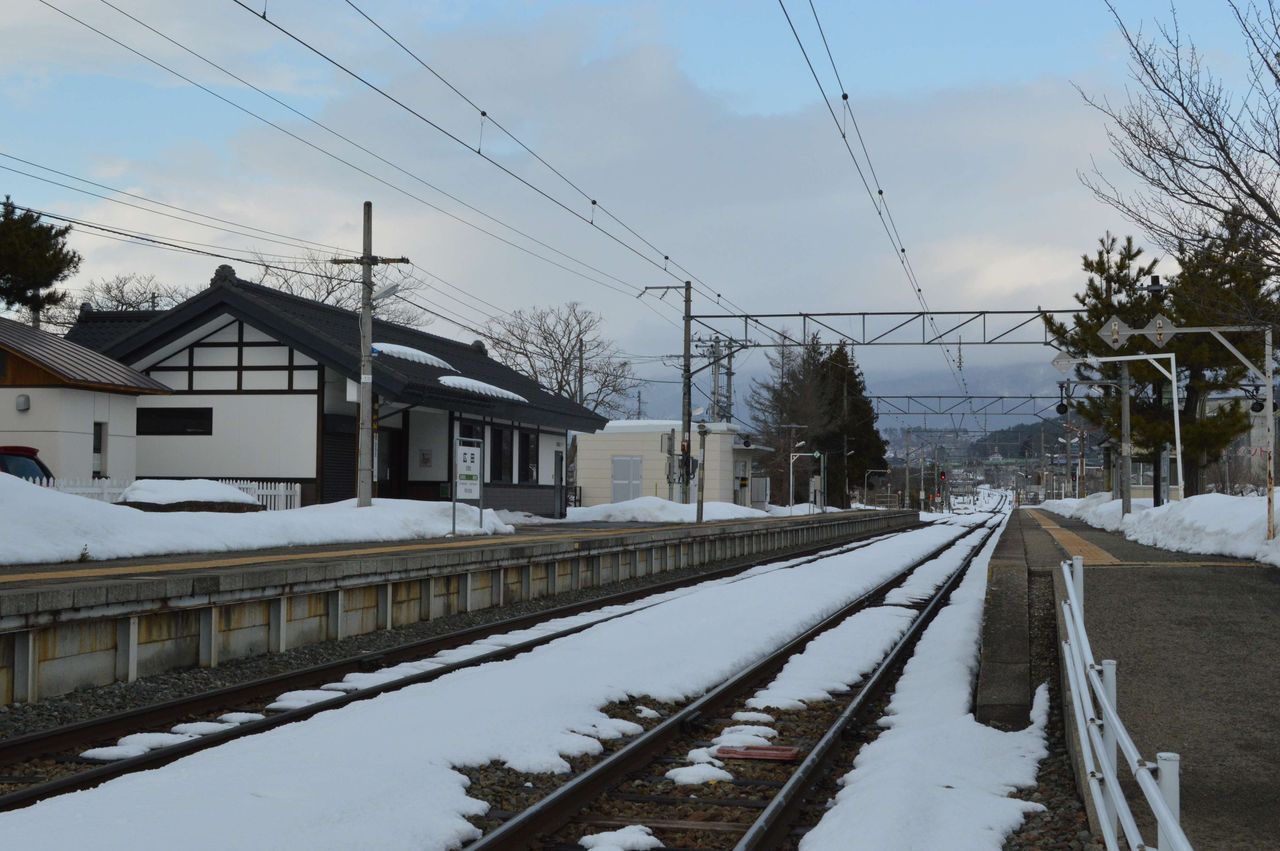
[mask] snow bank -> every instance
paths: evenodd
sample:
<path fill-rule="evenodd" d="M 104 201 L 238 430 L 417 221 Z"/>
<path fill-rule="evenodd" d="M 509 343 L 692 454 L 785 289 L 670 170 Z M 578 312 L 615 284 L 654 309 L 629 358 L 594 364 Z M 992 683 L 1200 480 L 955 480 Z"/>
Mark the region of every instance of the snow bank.
<path fill-rule="evenodd" d="M 1037 690 L 1030 726 L 1021 732 L 1004 732 L 976 723 L 971 712 L 972 684 L 976 669 L 988 563 L 997 539 L 993 538 L 974 562 L 949 603 L 926 630 L 900 680 L 881 725 L 889 729 L 861 750 L 832 806 L 801 842 L 800 851 L 849 851 L 892 848 L 898 851 L 1001 851 L 1005 837 L 1020 826 L 1025 813 L 1044 809 L 1041 805 L 1008 797 L 1010 791 L 1035 785 L 1038 763 L 1047 753 L 1044 730 L 1049 710 L 1046 686 Z"/>
<path fill-rule="evenodd" d="M 1095 527 L 1122 532 L 1127 539 L 1150 546 L 1181 552 L 1227 556 L 1255 560 L 1280 567 L 1280 540 L 1266 541 L 1266 496 L 1232 496 L 1224 494 L 1205 494 L 1167 503 L 1154 509 L 1150 500 L 1133 500 L 1134 512 L 1121 519 L 1121 500 L 1111 500 L 1108 493 L 1097 493 L 1081 499 L 1047 501 L 1040 506 L 1060 515 L 1077 519 Z"/>
<path fill-rule="evenodd" d="M 809 564 L 706 585 L 507 660 L 467 669 L 186 757 L 158 770 L 128 775 L 87 790 L 53 798 L 0 816 L 0 832 L 9 848 L 91 847 L 103 851 L 170 847 L 179 836 L 185 851 L 221 851 L 226 848 L 315 849 L 379 848 L 383 851 L 438 851 L 458 847 L 479 833 L 463 816 L 484 814 L 489 805 L 468 795 L 468 781 L 453 766 L 480 766 L 496 761 L 519 771 L 570 771 L 566 757 L 602 752 L 601 739 L 639 733 L 639 724 L 607 716 L 599 707 L 645 694 L 659 701 L 684 701 L 705 691 L 766 654 L 923 555 L 960 534 L 956 528 L 931 526 Z"/>
<path fill-rule="evenodd" d="M 451 503 L 376 499 L 372 507 L 356 510 L 354 500 L 290 510 L 237 514 L 204 512 L 150 513 L 44 488 L 4 473 L 0 476 L 0 565 L 117 558 L 169 554 L 236 551 L 276 547 L 338 543 L 415 540 L 449 535 L 451 527 Z M 458 534 L 511 534 L 515 530 L 486 509 L 481 527 L 476 508 L 458 505 Z"/>
<path fill-rule="evenodd" d="M 647 496 L 631 500 L 594 506 L 568 508 L 566 522 L 591 522 L 600 521 L 623 522 L 696 523 L 696 504 L 683 504 L 652 496 Z M 747 507 L 721 502 L 704 502 L 704 521 L 758 518 L 768 516 L 765 512 Z"/>
<path fill-rule="evenodd" d="M 800 516 L 804 515 L 837 512 L 845 510 L 840 508 L 832 507 L 823 508 L 807 502 L 788 506 L 767 505 L 768 514 L 774 516 Z M 858 506 L 862 508 L 872 508 L 869 506 Z"/>
<path fill-rule="evenodd" d="M 134 482 L 125 489 L 118 501 L 139 503 L 172 504 L 183 502 L 208 502 L 256 504 L 255 498 L 232 485 L 206 479 L 170 480 L 154 480 L 142 479 Z"/>

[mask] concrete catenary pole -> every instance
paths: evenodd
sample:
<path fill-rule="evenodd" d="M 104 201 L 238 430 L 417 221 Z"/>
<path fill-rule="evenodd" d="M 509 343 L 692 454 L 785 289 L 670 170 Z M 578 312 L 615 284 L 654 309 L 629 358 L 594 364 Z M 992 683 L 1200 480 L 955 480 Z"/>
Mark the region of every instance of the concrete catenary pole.
<path fill-rule="evenodd" d="M 699 424 L 699 476 L 697 490 L 697 500 L 696 521 L 699 525 L 703 521 L 706 473 L 706 460 L 705 453 L 707 429 L 706 424 Z"/>
<path fill-rule="evenodd" d="M 1132 510 L 1131 492 L 1132 474 L 1132 458 L 1130 408 L 1130 371 L 1128 362 L 1121 362 L 1120 394 L 1121 398 L 1121 461 L 1120 480 L 1122 507 L 1122 515 L 1128 515 Z"/>
<path fill-rule="evenodd" d="M 372 202 L 365 201 L 363 209 L 363 241 L 361 307 L 359 327 L 361 351 L 358 398 L 359 414 L 357 498 L 357 507 L 371 506 L 373 478 L 372 415 L 372 310 L 373 306 L 372 261 Z"/>
<path fill-rule="evenodd" d="M 682 391 L 681 459 L 680 464 L 682 487 L 681 501 L 685 504 L 690 503 L 691 493 L 691 393 L 692 371 L 691 299 L 692 291 L 691 281 L 684 281 L 683 360 Z"/>

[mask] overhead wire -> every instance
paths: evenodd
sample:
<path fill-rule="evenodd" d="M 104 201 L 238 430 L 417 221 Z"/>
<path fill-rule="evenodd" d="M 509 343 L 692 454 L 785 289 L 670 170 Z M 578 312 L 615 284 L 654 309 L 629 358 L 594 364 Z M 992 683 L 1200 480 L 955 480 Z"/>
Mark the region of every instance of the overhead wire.
<path fill-rule="evenodd" d="M 639 288 L 629 283 L 630 293 L 609 283 L 577 270 L 466 220 L 334 153 L 232 100 L 94 26 L 46 0 L 38 0 L 41 4 L 88 29 L 144 60 L 166 71 L 234 108 L 264 123 L 289 137 L 401 194 L 486 235 L 564 271 L 625 295 L 634 295 Z M 588 266 L 575 258 L 574 262 Z M 130 14 L 120 12 L 136 21 Z M 212 65 L 210 60 L 198 57 Z M 150 27 L 160 36 L 167 37 Z"/>

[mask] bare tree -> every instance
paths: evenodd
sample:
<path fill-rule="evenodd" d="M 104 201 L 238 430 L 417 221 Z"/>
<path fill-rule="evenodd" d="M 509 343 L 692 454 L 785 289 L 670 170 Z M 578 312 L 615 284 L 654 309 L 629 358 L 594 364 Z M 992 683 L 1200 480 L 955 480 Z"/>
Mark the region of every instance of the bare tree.
<path fill-rule="evenodd" d="M 309 252 L 300 260 L 286 261 L 255 254 L 260 264 L 257 283 L 295 295 L 356 312 L 360 306 L 361 271 L 359 266 L 333 264 L 329 256 Z M 375 289 L 394 282 L 400 286 L 396 295 L 374 307 L 378 319 L 405 325 L 421 327 L 431 324 L 431 319 L 424 310 L 412 305 L 413 297 L 429 289 L 429 285 L 413 274 L 412 270 L 397 265 L 375 267 Z"/>
<path fill-rule="evenodd" d="M 189 298 L 194 292 L 181 286 L 158 281 L 154 275 L 146 274 L 128 273 L 93 280 L 82 290 L 59 304 L 42 311 L 42 322 L 64 332 L 76 323 L 81 304 L 88 304 L 92 309 L 102 311 L 166 310 Z"/>
<path fill-rule="evenodd" d="M 1080 178 L 1100 198 L 1143 227 L 1162 248 L 1175 253 L 1203 243 L 1230 215 L 1241 215 L 1260 235 L 1264 261 L 1272 268 L 1280 267 L 1280 197 L 1276 194 L 1280 177 L 1280 13 L 1274 0 L 1257 5 L 1225 0 L 1238 25 L 1248 62 L 1245 91 L 1235 94 L 1206 65 L 1203 55 L 1181 31 L 1175 8 L 1168 23 L 1158 25 L 1155 38 L 1129 28 L 1111 3 L 1107 2 L 1129 50 L 1130 73 L 1135 84 L 1123 105 L 1081 92 L 1087 102 L 1107 117 L 1110 146 L 1122 165 L 1146 186 L 1134 192 L 1123 191 L 1096 167 Z"/>
<path fill-rule="evenodd" d="M 555 307 L 536 307 L 495 317 L 484 328 L 486 338 L 491 344 L 495 359 L 531 378 L 550 391 L 579 402 L 600 415 L 620 415 L 630 409 L 632 391 L 640 384 L 629 361 L 622 357 L 615 344 L 602 336 L 603 317 L 574 302 Z M 579 362 L 582 366 L 581 396 L 579 392 Z"/>

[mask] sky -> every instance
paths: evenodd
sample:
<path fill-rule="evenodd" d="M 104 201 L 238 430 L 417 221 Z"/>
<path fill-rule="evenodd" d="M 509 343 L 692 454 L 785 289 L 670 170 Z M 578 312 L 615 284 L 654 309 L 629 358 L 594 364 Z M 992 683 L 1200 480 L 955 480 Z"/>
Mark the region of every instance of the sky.
<path fill-rule="evenodd" d="M 600 313 L 621 350 L 636 357 L 650 417 L 677 413 L 679 372 L 652 357 L 680 351 L 676 295 L 635 297 L 636 288 L 698 279 L 695 313 L 916 310 L 915 296 L 777 2 L 759 0 L 353 1 L 472 102 L 465 100 L 340 0 L 250 0 L 179 4 L 150 0 L 8 0 L 0 26 L 0 191 L 33 208 L 235 255 L 359 252 L 361 202 L 373 201 L 375 253 L 407 256 L 434 279 L 424 299 L 464 327 L 498 311 L 579 301 Z M 1068 308 L 1083 282 L 1079 259 L 1104 232 L 1143 234 L 1093 197 L 1077 175 L 1096 166 L 1123 185 L 1125 175 L 1109 154 L 1105 123 L 1079 93 L 1124 99 L 1128 70 L 1115 22 L 1104 2 L 814 2 L 854 117 L 925 297 L 934 310 Z M 223 260 L 94 235 L 80 226 L 70 240 L 85 260 L 70 289 L 119 273 L 142 273 L 189 287 L 203 286 Z M 1051 394 L 1055 377 L 1046 347 L 963 347 L 964 379 L 972 393 Z M 856 352 L 872 393 L 957 393 L 957 383 L 937 347 L 862 347 Z M 1238 38 L 1224 3 L 1196 2 L 1178 10 L 1180 25 L 1226 77 L 1239 72 Z M 806 0 L 785 3 L 830 98 L 841 92 Z M 1170 20 L 1167 0 L 1115 0 L 1116 11 L 1135 29 Z M 272 26 L 273 22 L 400 101 L 394 104 Z M 114 190 L 236 223 L 234 235 L 189 221 L 192 216 Z M 145 28 L 146 24 L 297 110 L 272 101 Z M 740 389 L 764 368 L 764 354 L 756 349 L 738 362 Z M 429 330 L 464 340 L 476 334 L 439 318 Z M 496 128 L 489 115 L 573 184 L 569 184 Z M 232 262 L 242 277 L 254 279 L 253 266 Z"/>

